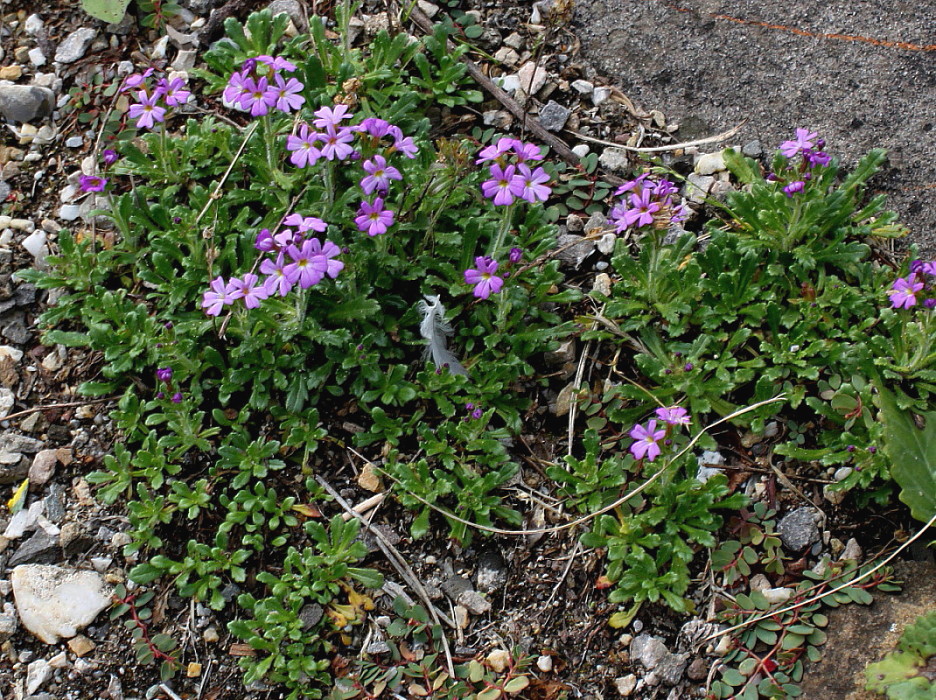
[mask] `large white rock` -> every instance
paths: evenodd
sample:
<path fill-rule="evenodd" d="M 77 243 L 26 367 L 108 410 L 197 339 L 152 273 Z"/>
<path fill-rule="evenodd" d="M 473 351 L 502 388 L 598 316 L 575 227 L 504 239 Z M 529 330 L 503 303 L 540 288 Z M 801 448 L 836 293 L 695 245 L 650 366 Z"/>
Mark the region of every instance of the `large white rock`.
<path fill-rule="evenodd" d="M 99 574 L 92 571 L 68 569 L 56 566 L 29 564 L 15 567 L 12 572 L 11 580 L 16 606 L 22 624 L 37 637 L 48 644 L 54 644 L 61 638 L 71 638 L 93 621 L 99 613 L 112 604 L 110 589 Z"/>

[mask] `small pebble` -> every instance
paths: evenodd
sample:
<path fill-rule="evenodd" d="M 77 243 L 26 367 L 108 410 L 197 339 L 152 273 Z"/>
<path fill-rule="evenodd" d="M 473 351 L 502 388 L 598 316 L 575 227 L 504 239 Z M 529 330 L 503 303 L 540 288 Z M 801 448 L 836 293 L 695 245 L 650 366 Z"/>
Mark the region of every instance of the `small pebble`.
<path fill-rule="evenodd" d="M 536 664 L 539 670 L 545 673 L 551 672 L 553 668 L 553 664 L 552 657 L 548 655 L 542 655 L 538 657 Z"/>
<path fill-rule="evenodd" d="M 75 136 L 68 138 L 65 142 L 66 147 L 73 148 L 77 148 L 83 145 L 83 138 L 80 136 Z"/>

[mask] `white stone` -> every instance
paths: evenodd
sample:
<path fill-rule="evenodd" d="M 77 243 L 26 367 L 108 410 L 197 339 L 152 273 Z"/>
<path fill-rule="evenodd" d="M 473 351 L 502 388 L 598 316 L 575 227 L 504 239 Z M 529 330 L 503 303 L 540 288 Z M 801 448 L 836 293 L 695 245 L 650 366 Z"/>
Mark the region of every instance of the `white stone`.
<path fill-rule="evenodd" d="M 0 419 L 4 418 L 9 412 L 15 402 L 15 396 L 12 390 L 4 387 L 0 389 Z"/>
<path fill-rule="evenodd" d="M 27 18 L 23 26 L 25 33 L 31 36 L 36 36 L 42 29 L 44 24 L 43 21 L 39 15 L 34 13 Z"/>
<path fill-rule="evenodd" d="M 571 149 L 578 157 L 582 158 L 586 156 L 591 151 L 590 146 L 586 144 L 578 144 Z"/>
<path fill-rule="evenodd" d="M 571 83 L 571 87 L 583 96 L 587 96 L 593 93 L 595 88 L 593 83 L 585 80 L 578 79 Z"/>
<path fill-rule="evenodd" d="M 837 469 L 834 474 L 834 480 L 838 482 L 843 480 L 847 478 L 854 470 L 850 467 L 844 466 Z"/>
<path fill-rule="evenodd" d="M 15 218 L 10 221 L 9 225 L 11 229 L 22 231 L 29 233 L 35 230 L 35 225 L 33 221 L 28 219 Z"/>
<path fill-rule="evenodd" d="M 38 259 L 43 256 L 46 251 L 46 245 L 47 235 L 45 231 L 41 229 L 37 229 L 31 233 L 28 237 L 23 240 L 22 245 L 34 258 Z"/>
<path fill-rule="evenodd" d="M 47 62 L 47 58 L 42 50 L 38 47 L 34 47 L 27 52 L 27 55 L 31 64 L 37 68 L 44 66 Z"/>
<path fill-rule="evenodd" d="M 599 157 L 599 163 L 605 168 L 614 172 L 624 173 L 628 171 L 630 167 L 630 161 L 627 152 L 621 148 L 609 147 L 604 149 Z"/>
<path fill-rule="evenodd" d="M 73 148 L 78 148 L 82 146 L 84 141 L 81 136 L 74 136 L 68 138 L 65 142 L 66 147 Z"/>
<path fill-rule="evenodd" d="M 63 651 L 49 659 L 49 664 L 52 668 L 57 669 L 63 669 L 68 668 L 70 664 L 69 664 L 67 656 L 67 652 L 63 650 Z"/>
<path fill-rule="evenodd" d="M 49 662 L 43 659 L 37 659 L 29 664 L 27 668 L 26 695 L 34 695 L 52 676 L 54 671 Z"/>
<path fill-rule="evenodd" d="M 552 657 L 548 655 L 542 655 L 538 657 L 536 664 L 538 668 L 541 672 L 547 673 L 552 671 L 553 665 Z"/>
<path fill-rule="evenodd" d="M 604 233 L 596 244 L 599 251 L 604 254 L 609 255 L 613 253 L 617 238 L 616 234 L 612 232 Z"/>
<path fill-rule="evenodd" d="M 717 172 L 724 171 L 726 168 L 724 160 L 723 152 L 718 152 L 705 154 L 700 157 L 695 166 L 695 172 L 700 175 L 711 175 Z"/>
<path fill-rule="evenodd" d="M 791 597 L 793 592 L 792 589 L 785 587 L 780 587 L 776 588 L 769 588 L 761 591 L 762 595 L 766 598 L 769 603 L 773 605 L 786 602 Z"/>
<path fill-rule="evenodd" d="M 169 40 L 168 34 L 160 38 L 153 46 L 150 56 L 151 60 L 161 60 L 165 58 Z"/>
<path fill-rule="evenodd" d="M 544 67 L 538 66 L 533 61 L 528 61 L 518 70 L 517 75 L 519 79 L 521 88 L 529 95 L 535 95 L 543 86 L 547 79 L 547 73 Z"/>
<path fill-rule="evenodd" d="M 611 297 L 612 285 L 610 276 L 604 272 L 600 272 L 595 277 L 592 290 L 606 297 Z"/>
<path fill-rule="evenodd" d="M 22 623 L 29 631 L 48 644 L 55 644 L 61 638 L 70 638 L 89 625 L 99 613 L 111 605 L 110 589 L 99 574 L 91 571 L 70 569 L 54 566 L 27 564 L 13 568 L 11 578 L 16 606 Z"/>
<path fill-rule="evenodd" d="M 0 359 L 9 358 L 15 363 L 20 362 L 23 356 L 23 352 L 20 350 L 11 346 L 2 345 L 0 348 Z"/>
<path fill-rule="evenodd" d="M 73 221 L 79 217 L 80 213 L 80 206 L 76 204 L 68 204 L 63 206 L 59 209 L 57 217 L 66 221 Z"/>
<path fill-rule="evenodd" d="M 627 697 L 631 695 L 635 689 L 637 684 L 637 678 L 635 674 L 628 674 L 630 675 L 615 679 L 614 684 L 619 696 L 623 697 Z"/>
<path fill-rule="evenodd" d="M 592 94 L 592 101 L 595 106 L 599 106 L 610 98 L 611 94 L 611 88 L 607 87 L 596 87 Z"/>
<path fill-rule="evenodd" d="M 37 500 L 28 507 L 17 512 L 10 520 L 3 534 L 4 537 L 11 540 L 22 537 L 24 533 L 35 528 L 39 516 L 44 513 L 45 505 L 44 500 Z"/>
<path fill-rule="evenodd" d="M 59 45 L 55 54 L 55 60 L 60 63 L 72 63 L 82 58 L 98 32 L 94 29 L 89 27 L 83 27 L 74 31 L 65 38 Z"/>
<path fill-rule="evenodd" d="M 500 86 L 506 93 L 514 93 L 519 89 L 521 84 L 519 76 L 515 74 L 510 74 L 512 75 L 501 76 L 494 79 L 494 82 Z"/>

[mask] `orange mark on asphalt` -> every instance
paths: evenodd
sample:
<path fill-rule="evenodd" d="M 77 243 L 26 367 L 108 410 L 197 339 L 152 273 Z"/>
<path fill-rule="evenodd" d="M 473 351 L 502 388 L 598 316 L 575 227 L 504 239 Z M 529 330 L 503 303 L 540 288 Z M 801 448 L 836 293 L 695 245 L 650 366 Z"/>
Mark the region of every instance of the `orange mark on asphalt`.
<path fill-rule="evenodd" d="M 662 4 L 671 9 L 678 12 L 692 14 L 703 14 L 719 20 L 727 21 L 743 25 L 753 26 L 782 31 L 805 37 L 866 43 L 871 45 L 913 51 L 931 52 L 936 51 L 936 44 L 922 45 L 905 42 L 884 40 L 858 35 L 827 33 L 817 33 L 784 25 L 770 23 L 757 20 L 749 20 L 719 13 L 710 13 L 683 7 L 661 0 Z"/>

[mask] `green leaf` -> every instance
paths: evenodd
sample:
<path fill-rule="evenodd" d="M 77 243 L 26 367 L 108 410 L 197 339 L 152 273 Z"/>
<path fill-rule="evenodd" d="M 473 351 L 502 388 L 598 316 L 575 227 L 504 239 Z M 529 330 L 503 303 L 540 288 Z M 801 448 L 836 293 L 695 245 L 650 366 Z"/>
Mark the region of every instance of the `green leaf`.
<path fill-rule="evenodd" d="M 81 0 L 82 9 L 88 14 L 96 18 L 109 23 L 118 23 L 123 19 L 126 9 L 129 4 L 130 0 Z"/>
<path fill-rule="evenodd" d="M 90 345 L 90 339 L 88 335 L 84 333 L 55 330 L 49 330 L 44 337 L 45 344 L 60 344 L 67 347 L 84 347 Z"/>
<path fill-rule="evenodd" d="M 929 412 L 921 416 L 925 425 L 923 429 L 918 428 L 910 414 L 898 408 L 893 394 L 883 386 L 880 381 L 876 381 L 885 429 L 885 451 L 890 460 L 892 478 L 901 486 L 900 499 L 910 508 L 912 516 L 925 523 L 936 515 L 936 412 Z"/>

